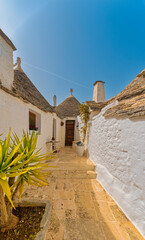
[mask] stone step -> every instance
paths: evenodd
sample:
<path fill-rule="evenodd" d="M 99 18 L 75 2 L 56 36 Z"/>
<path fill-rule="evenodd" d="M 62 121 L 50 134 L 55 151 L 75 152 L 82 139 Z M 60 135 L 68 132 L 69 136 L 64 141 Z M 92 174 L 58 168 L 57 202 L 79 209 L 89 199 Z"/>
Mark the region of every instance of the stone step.
<path fill-rule="evenodd" d="M 75 170 L 73 171 L 69 170 L 65 171 L 63 170 L 60 170 L 56 171 L 52 171 L 50 177 L 60 179 L 96 179 L 97 174 L 96 173 L 95 171 L 83 171 Z"/>
<path fill-rule="evenodd" d="M 86 170 L 84 171 L 90 170 L 95 171 L 96 167 L 95 165 L 90 165 L 92 164 L 88 165 L 90 164 L 86 165 L 82 164 L 70 163 L 60 163 L 58 164 L 57 164 L 56 168 L 59 170 L 81 170 L 79 171 L 83 170 L 82 171 Z"/>

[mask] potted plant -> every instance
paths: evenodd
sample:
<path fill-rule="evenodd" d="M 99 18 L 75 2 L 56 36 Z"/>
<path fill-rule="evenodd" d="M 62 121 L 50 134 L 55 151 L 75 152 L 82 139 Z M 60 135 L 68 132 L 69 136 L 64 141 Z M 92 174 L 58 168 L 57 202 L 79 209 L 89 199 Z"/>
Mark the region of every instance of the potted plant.
<path fill-rule="evenodd" d="M 85 146 L 84 146 L 86 134 L 87 128 L 87 124 L 89 120 L 90 113 L 89 108 L 87 105 L 83 104 L 82 103 L 79 107 L 81 121 L 82 127 L 80 129 L 81 138 L 81 142 L 78 142 L 77 145 L 76 150 L 79 156 L 83 156 L 84 152 Z"/>
<path fill-rule="evenodd" d="M 45 154 L 40 154 L 40 150 L 36 151 L 36 147 L 38 136 L 33 132 L 30 138 L 28 133 L 23 132 L 23 136 L 20 141 L 18 137 L 15 133 L 12 139 L 10 130 L 8 135 L 4 141 L 0 141 L 0 230 L 4 232 L 15 227 L 15 226 L 19 220 L 12 212 L 12 209 L 15 208 L 13 199 L 17 196 L 17 193 L 19 193 L 19 201 L 23 192 L 23 188 L 25 183 L 29 184 L 33 184 L 39 186 L 48 185 L 48 184 L 45 178 L 48 173 L 44 173 L 43 169 L 49 165 L 41 162 L 53 157 L 49 153 Z"/>
<path fill-rule="evenodd" d="M 84 144 L 80 141 L 81 142 L 77 142 L 76 145 L 76 149 L 78 156 L 81 156 L 79 157 L 83 156 L 84 152 Z"/>
<path fill-rule="evenodd" d="M 36 127 L 30 126 L 29 129 L 29 133 L 31 136 L 32 132 L 36 132 L 34 133 L 38 134 L 38 127 Z"/>
<path fill-rule="evenodd" d="M 63 126 L 64 124 L 65 123 L 61 121 L 60 125 Z"/>

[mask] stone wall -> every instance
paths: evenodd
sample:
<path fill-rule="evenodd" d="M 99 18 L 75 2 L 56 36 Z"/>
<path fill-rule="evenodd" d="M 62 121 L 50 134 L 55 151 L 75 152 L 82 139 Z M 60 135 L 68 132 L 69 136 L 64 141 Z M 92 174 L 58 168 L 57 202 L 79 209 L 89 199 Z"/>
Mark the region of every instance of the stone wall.
<path fill-rule="evenodd" d="M 145 118 L 133 119 L 131 120 L 127 118 L 121 119 L 105 119 L 102 114 L 111 106 L 106 106 L 101 112 L 101 113 L 94 117 L 92 121 L 92 125 L 90 129 L 89 144 L 89 156 L 91 160 L 93 160 L 97 167 L 97 177 L 100 182 L 106 190 L 113 198 L 118 204 L 129 218 L 144 236 L 145 238 Z"/>
<path fill-rule="evenodd" d="M 11 47 L 6 43 L 4 39 L 0 36 L 0 80 L 3 86 L 9 89 L 11 89 L 14 77 L 13 66 L 13 51 Z"/>

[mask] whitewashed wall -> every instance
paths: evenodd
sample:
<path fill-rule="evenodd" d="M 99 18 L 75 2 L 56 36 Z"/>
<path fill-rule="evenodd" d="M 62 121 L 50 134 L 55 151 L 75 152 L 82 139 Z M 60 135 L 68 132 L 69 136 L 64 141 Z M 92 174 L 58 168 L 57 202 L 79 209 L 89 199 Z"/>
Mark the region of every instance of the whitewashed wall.
<path fill-rule="evenodd" d="M 92 125 L 90 130 L 89 145 L 89 155 L 90 159 L 94 161 L 97 166 L 97 178 L 107 191 L 114 199 L 133 223 L 145 237 L 145 118 L 135 119 L 131 120 L 127 118 L 118 120 L 114 118 L 112 119 L 106 119 L 102 116 L 106 109 L 110 107 L 110 106 L 105 107 L 100 114 L 93 118 Z"/>
<path fill-rule="evenodd" d="M 4 39 L 0 36 L 0 79 L 4 87 L 11 89 L 13 81 L 14 74 L 13 69 L 13 51 L 11 47 L 6 43 Z"/>
<path fill-rule="evenodd" d="M 41 130 L 40 134 L 38 138 L 38 143 L 37 147 L 42 149 L 43 152 L 49 151 L 48 150 L 46 146 L 46 142 L 51 140 L 52 138 L 52 131 L 53 117 L 57 114 L 47 113 L 46 113 L 42 111 L 36 107 L 31 104 L 24 103 L 23 101 L 18 98 L 14 97 L 0 89 L 0 133 L 3 133 L 2 137 L 4 138 L 7 134 L 11 127 L 12 131 L 17 133 L 20 138 L 22 135 L 22 130 L 28 131 L 29 127 L 29 110 L 33 110 L 35 113 L 40 114 L 41 118 Z M 59 130 L 58 128 L 57 138 L 59 141 Z M 59 121 L 59 119 L 56 120 Z"/>

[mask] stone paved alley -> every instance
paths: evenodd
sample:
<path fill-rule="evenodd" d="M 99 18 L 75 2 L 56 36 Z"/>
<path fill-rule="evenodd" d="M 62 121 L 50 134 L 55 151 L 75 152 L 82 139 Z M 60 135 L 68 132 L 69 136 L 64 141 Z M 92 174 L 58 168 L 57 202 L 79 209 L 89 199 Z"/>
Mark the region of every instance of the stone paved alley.
<path fill-rule="evenodd" d="M 71 149 L 73 148 L 62 148 L 56 159 L 51 160 L 51 164 L 58 166 L 53 169 L 52 176 L 48 178 L 49 186 L 43 187 L 30 187 L 23 195 L 23 199 L 29 198 L 42 199 L 49 199 L 53 204 L 50 223 L 47 234 L 46 240 L 141 240 L 143 238 L 132 224 L 112 199 L 102 187 L 96 179 L 95 166 L 90 160 L 84 157 L 83 158 L 77 157 L 76 152 Z"/>

